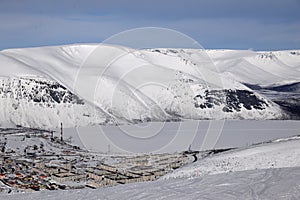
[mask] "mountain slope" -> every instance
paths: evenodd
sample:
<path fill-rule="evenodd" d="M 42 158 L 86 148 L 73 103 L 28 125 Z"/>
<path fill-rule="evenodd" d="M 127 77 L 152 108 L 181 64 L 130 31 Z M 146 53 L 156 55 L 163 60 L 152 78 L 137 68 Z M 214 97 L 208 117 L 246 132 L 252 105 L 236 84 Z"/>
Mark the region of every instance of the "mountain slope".
<path fill-rule="evenodd" d="M 235 50 L 208 50 L 207 52 L 221 72 L 227 76 L 239 81 L 250 84 L 254 84 L 267 86 L 269 85 L 276 84 L 281 85 L 289 83 L 299 82 L 300 76 L 300 50 L 289 50 L 269 52 L 254 52 L 249 50 L 245 51 Z"/>
<path fill-rule="evenodd" d="M 100 124 L 113 124 L 115 123 L 114 119 L 107 115 L 102 111 L 87 104 L 84 100 L 79 98 L 63 86 L 54 81 L 40 78 L 26 78 L 2 78 L 0 81 L 0 105 L 1 109 L 0 116 L 0 121 L 4 122 L 8 121 L 16 125 L 19 125 L 27 127 L 40 127 L 42 128 L 57 127 L 62 121 L 66 127 L 82 126 L 97 123 Z"/>
<path fill-rule="evenodd" d="M 3 108 L 0 114 L 0 123 L 7 121 L 24 126 L 45 127 L 43 128 L 57 127 L 61 120 L 66 126 L 113 123 L 133 123 L 152 120 L 157 121 L 188 119 L 277 119 L 285 116 L 279 106 L 264 96 L 257 93 L 242 83 L 269 85 L 299 80 L 299 51 L 288 52 L 286 51 L 270 53 L 246 51 L 180 49 L 152 49 L 138 50 L 120 46 L 88 44 L 74 45 L 4 50 L 0 52 L 0 65 L 3 69 L 0 74 L 2 84 L 0 88 L 2 92 L 0 103 Z M 53 84 L 60 88 L 60 92 L 52 92 Z M 42 111 L 44 118 L 39 119 L 34 115 Z M 15 97 L 19 91 L 24 96 Z M 69 99 L 65 101 L 58 98 Z M 24 86 L 29 84 L 31 88 Z M 64 96 L 62 92 L 69 95 Z M 32 90 L 35 86 L 36 90 Z"/>

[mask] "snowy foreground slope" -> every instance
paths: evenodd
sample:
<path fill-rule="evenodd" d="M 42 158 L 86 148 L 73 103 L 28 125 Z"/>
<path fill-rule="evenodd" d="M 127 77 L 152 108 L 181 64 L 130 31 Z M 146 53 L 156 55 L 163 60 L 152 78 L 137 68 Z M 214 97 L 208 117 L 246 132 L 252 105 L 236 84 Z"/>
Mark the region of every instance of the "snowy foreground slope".
<path fill-rule="evenodd" d="M 30 127 L 53 128 L 63 122 L 66 127 L 83 126 L 97 124 L 109 124 L 132 123 L 151 121 L 161 121 L 195 119 L 279 119 L 287 117 L 286 113 L 282 111 L 281 107 L 265 96 L 253 91 L 250 86 L 270 87 L 300 82 L 300 51 L 259 52 L 235 50 L 162 49 L 154 49 L 138 50 L 120 46 L 87 44 L 4 50 L 0 52 L 0 103 L 1 107 L 0 116 L 0 125 L 12 124 Z"/>
<path fill-rule="evenodd" d="M 10 200 L 19 199 L 43 199 L 47 200 L 62 199 L 167 199 L 218 199 L 222 200 L 233 199 L 273 199 L 277 200 L 288 199 L 300 199 L 300 137 L 278 140 L 271 143 L 257 145 L 242 149 L 238 149 L 204 158 L 193 164 L 177 170 L 157 181 L 140 183 L 129 184 L 113 187 L 94 190 L 87 190 L 55 191 L 51 192 L 47 191 L 11 195 L 3 194 L 2 198 Z"/>
<path fill-rule="evenodd" d="M 283 140 L 280 140 L 267 144 L 256 145 L 250 148 L 239 149 L 226 152 L 210 157 L 208 157 L 198 162 L 183 168 L 165 176 L 164 179 L 173 178 L 186 177 L 190 178 L 191 177 L 207 175 L 233 172 L 238 171 L 253 170 L 271 168 L 298 167 L 300 166 L 300 137 L 297 136 L 287 141 Z"/>

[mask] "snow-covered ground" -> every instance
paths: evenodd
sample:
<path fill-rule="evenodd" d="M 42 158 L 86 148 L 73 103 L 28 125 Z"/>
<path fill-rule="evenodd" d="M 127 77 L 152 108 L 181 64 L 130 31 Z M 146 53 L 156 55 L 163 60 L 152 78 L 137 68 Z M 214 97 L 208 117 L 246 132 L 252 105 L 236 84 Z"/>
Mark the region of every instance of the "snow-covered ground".
<path fill-rule="evenodd" d="M 288 199 L 300 199 L 300 149 L 300 136 L 287 139 L 276 140 L 272 143 L 267 143 L 246 148 L 234 150 L 210 156 L 198 161 L 198 162 L 175 171 L 156 181 L 140 183 L 129 184 L 113 187 L 91 190 L 87 189 L 83 190 L 57 191 L 47 191 L 19 194 L 0 194 L 0 198 L 11 200 L 20 199 L 43 199 L 47 200 L 62 199 L 76 199 L 80 200 L 87 199 L 218 199 L 222 200 L 233 199 L 273 199 L 277 200 Z"/>
<path fill-rule="evenodd" d="M 78 200 L 99 200 L 134 199 L 138 200 L 142 199 L 149 200 L 157 199 L 164 200 L 173 200 L 192 199 L 199 200 L 203 199 L 222 200 L 247 200 L 260 199 L 265 200 L 269 199 L 276 200 L 300 199 L 300 167 L 296 168 L 284 168 L 236 172 L 224 174 L 212 175 L 199 178 L 189 179 L 175 179 L 163 181 L 146 182 L 137 184 L 130 184 L 107 188 L 103 188 L 95 190 L 90 189 L 66 191 L 39 192 L 31 193 L 8 195 L 0 195 L 0 198 L 7 200 L 15 200 L 19 199 L 38 200 L 42 199 L 47 200 L 65 200 L 69 199 Z"/>
<path fill-rule="evenodd" d="M 237 171 L 241 171 L 262 169 L 275 168 L 296 167 L 300 167 L 300 136 L 296 137 L 293 137 L 289 140 L 277 140 L 271 143 L 265 143 L 245 148 L 241 148 L 222 153 L 221 154 L 206 158 L 198 162 L 183 168 L 165 176 L 164 179 L 183 177 L 191 178 L 191 177 L 233 172 Z"/>

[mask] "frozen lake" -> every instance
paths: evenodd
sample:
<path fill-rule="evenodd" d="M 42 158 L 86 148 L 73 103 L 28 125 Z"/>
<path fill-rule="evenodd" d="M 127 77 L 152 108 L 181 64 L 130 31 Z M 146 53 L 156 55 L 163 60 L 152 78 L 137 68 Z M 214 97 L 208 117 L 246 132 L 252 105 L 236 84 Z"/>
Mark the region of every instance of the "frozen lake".
<path fill-rule="evenodd" d="M 133 125 L 111 126 L 94 126 L 75 128 L 68 128 L 64 129 L 64 138 L 72 137 L 71 141 L 81 147 L 91 151 L 107 153 L 113 153 L 132 152 L 136 153 L 147 152 L 174 152 L 188 150 L 190 145 L 192 150 L 202 150 L 216 148 L 224 148 L 245 146 L 261 142 L 300 134 L 300 121 L 279 120 L 265 121 L 243 120 L 241 121 L 196 121 L 174 122 L 155 122 Z M 55 133 L 59 136 L 59 130 Z"/>

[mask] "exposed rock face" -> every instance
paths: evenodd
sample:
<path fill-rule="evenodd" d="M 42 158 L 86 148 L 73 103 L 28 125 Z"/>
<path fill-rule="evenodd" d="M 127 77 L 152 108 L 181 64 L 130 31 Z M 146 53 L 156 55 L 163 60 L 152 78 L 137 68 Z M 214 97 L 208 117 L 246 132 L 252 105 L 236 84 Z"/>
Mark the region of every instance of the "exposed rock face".
<path fill-rule="evenodd" d="M 100 110 L 89 105 L 82 99 L 77 96 L 65 87 L 57 82 L 51 80 L 39 78 L 26 78 L 4 78 L 0 79 L 0 104 L 1 108 L 0 117 L 0 121 L 9 121 L 17 125 L 28 127 L 51 128 L 58 127 L 61 122 L 63 122 L 65 127 L 74 126 L 83 126 L 93 124 L 113 124 L 115 123 L 113 119 Z"/>
<path fill-rule="evenodd" d="M 240 112 L 242 108 L 249 110 L 255 109 L 259 110 L 263 110 L 267 107 L 269 106 L 267 101 L 262 98 L 260 98 L 251 91 L 243 90 L 233 90 L 227 89 L 225 90 L 210 90 L 212 91 L 207 90 L 205 91 L 205 95 L 197 95 L 194 97 L 195 103 L 195 107 L 202 109 L 209 108 L 213 108 L 216 106 L 223 106 L 222 111 L 225 112 Z"/>
<path fill-rule="evenodd" d="M 33 78 L 14 78 L 10 79 L 4 79 L 0 80 L 0 97 L 4 98 L 8 98 L 12 99 L 16 101 L 21 100 L 26 100 L 33 103 L 43 103 L 35 105 L 42 106 L 55 107 L 56 104 L 79 104 L 84 105 L 84 100 L 78 97 L 65 87 L 57 82 L 45 79 Z"/>

